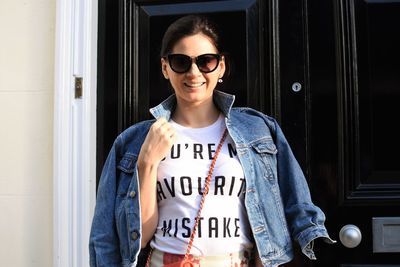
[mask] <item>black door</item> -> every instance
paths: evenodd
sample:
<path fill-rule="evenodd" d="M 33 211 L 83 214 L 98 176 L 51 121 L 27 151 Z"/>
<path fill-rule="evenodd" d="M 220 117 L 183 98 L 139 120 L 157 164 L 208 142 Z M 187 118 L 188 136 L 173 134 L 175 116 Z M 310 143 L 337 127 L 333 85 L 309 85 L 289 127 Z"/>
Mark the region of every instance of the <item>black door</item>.
<path fill-rule="evenodd" d="M 327 216 L 327 227 L 333 238 L 339 241 L 335 246 L 318 242 L 315 248 L 318 260 L 312 263 L 299 253 L 288 266 L 341 266 L 364 267 L 400 266 L 400 168 L 398 152 L 400 148 L 400 131 L 397 126 L 400 98 L 400 26 L 400 1 L 368 0 L 278 0 L 170 1 L 99 0 L 98 129 L 97 133 L 98 177 L 108 151 L 116 135 L 133 123 L 150 117 L 148 109 L 163 100 L 171 91 L 161 75 L 159 64 L 159 52 L 162 35 L 168 25 L 179 16 L 190 13 L 206 13 L 220 25 L 225 53 L 229 52 L 230 76 L 219 89 L 237 95 L 236 106 L 249 106 L 276 117 L 280 123 L 308 179 L 314 202 L 322 208 Z M 338 239 L 342 226 L 348 226 L 341 233 L 346 246 L 354 246 L 361 234 L 361 243 L 349 249 Z"/>
<path fill-rule="evenodd" d="M 295 266 L 318 266 L 369 267 L 400 266 L 400 168 L 398 151 L 400 147 L 398 119 L 400 112 L 400 29 L 399 25 L 400 1 L 344 0 L 323 1 L 319 0 L 299 1 L 281 1 L 279 9 L 280 24 L 279 34 L 281 85 L 280 89 L 281 123 L 308 178 L 314 202 L 322 208 L 327 216 L 327 228 L 334 239 L 338 240 L 337 245 L 328 245 L 318 242 L 315 248 L 318 261 L 310 263 L 302 257 L 296 257 Z"/>
<path fill-rule="evenodd" d="M 332 246 L 320 246 L 318 266 L 400 266 L 400 157 L 398 153 L 400 146 L 400 131 L 398 125 L 400 93 L 400 1 L 344 0 L 325 1 L 311 0 L 305 2 L 303 22 L 306 26 L 304 34 L 308 57 L 305 63 L 307 82 L 305 97 L 307 103 L 306 124 L 308 145 L 306 145 L 308 167 L 310 182 L 315 200 L 326 212 L 328 219 L 328 228 L 339 244 Z M 361 241 L 357 246 L 357 242 L 361 234 Z"/>

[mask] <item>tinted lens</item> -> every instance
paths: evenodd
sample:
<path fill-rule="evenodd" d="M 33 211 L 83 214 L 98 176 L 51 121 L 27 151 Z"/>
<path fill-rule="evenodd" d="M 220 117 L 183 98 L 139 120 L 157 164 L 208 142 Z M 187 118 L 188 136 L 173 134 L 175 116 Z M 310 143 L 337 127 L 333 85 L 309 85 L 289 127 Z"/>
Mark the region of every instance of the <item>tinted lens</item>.
<path fill-rule="evenodd" d="M 178 73 L 182 73 L 187 72 L 190 68 L 192 63 L 192 59 L 188 56 L 179 54 L 171 54 L 173 55 L 169 55 L 168 58 L 169 63 L 172 70 Z"/>
<path fill-rule="evenodd" d="M 219 55 L 215 54 L 205 54 L 203 55 L 197 56 L 196 63 L 200 71 L 206 73 L 214 71 L 217 67 L 219 62 Z"/>
<path fill-rule="evenodd" d="M 186 55 L 180 54 L 171 54 L 167 56 L 170 66 L 172 70 L 178 73 L 184 73 L 190 70 L 192 63 L 192 58 Z M 214 71 L 217 67 L 220 60 L 220 55 L 216 54 L 204 54 L 199 56 L 195 59 L 197 67 L 200 71 L 204 73 L 208 73 Z"/>

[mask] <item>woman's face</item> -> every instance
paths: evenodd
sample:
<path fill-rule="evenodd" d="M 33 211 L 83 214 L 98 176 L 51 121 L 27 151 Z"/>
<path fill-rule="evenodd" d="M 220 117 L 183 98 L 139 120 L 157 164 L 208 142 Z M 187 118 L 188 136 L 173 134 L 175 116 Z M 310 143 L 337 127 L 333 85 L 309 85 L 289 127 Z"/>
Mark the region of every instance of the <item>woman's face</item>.
<path fill-rule="evenodd" d="M 184 73 L 177 73 L 172 70 L 167 59 L 162 58 L 161 60 L 163 76 L 167 79 L 169 79 L 174 90 L 179 104 L 188 105 L 199 105 L 208 101 L 212 101 L 212 95 L 219 78 L 222 78 L 225 70 L 225 64 L 223 56 L 218 64 L 217 68 L 213 71 L 208 73 L 204 73 L 199 70 L 193 59 L 190 70 Z M 205 54 L 217 54 L 218 52 L 216 48 L 211 41 L 206 35 L 200 33 L 194 35 L 185 37 L 179 40 L 174 46 L 171 54 L 183 54 L 193 58 Z"/>

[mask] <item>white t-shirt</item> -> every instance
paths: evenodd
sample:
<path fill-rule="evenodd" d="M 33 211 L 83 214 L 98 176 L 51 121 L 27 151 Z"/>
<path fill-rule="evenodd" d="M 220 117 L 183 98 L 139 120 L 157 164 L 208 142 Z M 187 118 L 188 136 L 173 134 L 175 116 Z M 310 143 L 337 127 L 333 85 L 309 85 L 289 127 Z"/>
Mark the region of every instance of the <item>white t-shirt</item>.
<path fill-rule="evenodd" d="M 224 117 L 221 115 L 217 121 L 211 125 L 203 128 L 187 128 L 170 121 L 177 133 L 177 139 L 170 152 L 160 164 L 158 170 L 157 192 L 159 220 L 155 236 L 151 243 L 152 247 L 161 251 L 176 254 L 185 254 L 202 196 L 204 185 L 212 160 L 225 127 Z M 200 220 L 193 243 L 191 254 L 202 256 L 208 256 L 226 254 L 252 247 L 250 230 L 244 203 L 245 181 L 243 170 L 237 157 L 234 142 L 228 134 L 218 157 L 212 177 L 209 193 L 206 197 Z"/>

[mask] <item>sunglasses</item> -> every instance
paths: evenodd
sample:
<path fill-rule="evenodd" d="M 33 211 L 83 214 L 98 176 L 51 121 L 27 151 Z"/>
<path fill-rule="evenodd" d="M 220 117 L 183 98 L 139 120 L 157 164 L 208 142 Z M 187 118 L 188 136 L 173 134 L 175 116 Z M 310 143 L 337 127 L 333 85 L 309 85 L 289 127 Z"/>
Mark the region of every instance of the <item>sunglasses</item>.
<path fill-rule="evenodd" d="M 213 72 L 217 68 L 219 63 L 221 59 L 221 55 L 217 54 L 213 54 L 209 53 L 210 54 L 203 54 L 196 57 L 192 57 L 182 54 L 170 54 L 163 58 L 167 58 L 170 66 L 173 71 L 177 73 L 184 73 L 190 70 L 193 62 L 194 61 L 198 68 L 202 73 L 208 73 Z"/>

